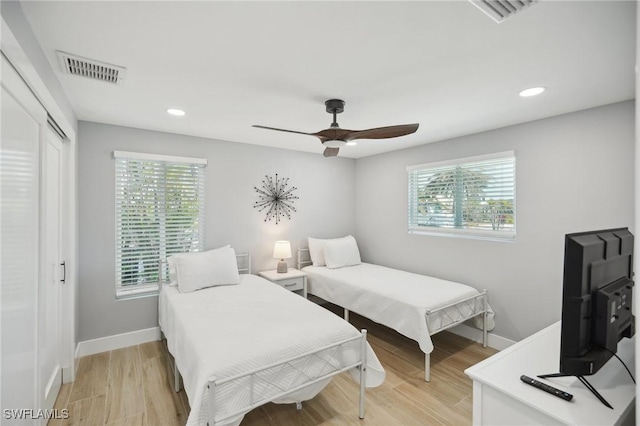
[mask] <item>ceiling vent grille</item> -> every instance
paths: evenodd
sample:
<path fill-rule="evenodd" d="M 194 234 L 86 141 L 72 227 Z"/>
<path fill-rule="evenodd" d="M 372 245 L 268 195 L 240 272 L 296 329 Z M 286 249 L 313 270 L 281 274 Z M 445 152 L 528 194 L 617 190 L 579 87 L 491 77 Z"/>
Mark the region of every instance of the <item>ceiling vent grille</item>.
<path fill-rule="evenodd" d="M 63 72 L 67 74 L 79 76 L 117 85 L 121 84 L 124 79 L 126 68 L 78 56 L 63 52 L 57 51 L 58 58 Z"/>
<path fill-rule="evenodd" d="M 501 23 L 508 18 L 536 3 L 539 0 L 469 0 L 472 4 L 478 8 L 497 23 Z"/>

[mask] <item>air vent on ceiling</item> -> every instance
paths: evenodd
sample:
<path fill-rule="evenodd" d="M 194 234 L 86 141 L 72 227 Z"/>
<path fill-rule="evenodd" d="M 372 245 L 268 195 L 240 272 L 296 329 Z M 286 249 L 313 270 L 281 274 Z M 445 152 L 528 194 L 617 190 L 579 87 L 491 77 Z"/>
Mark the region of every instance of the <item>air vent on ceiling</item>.
<path fill-rule="evenodd" d="M 114 84 L 121 84 L 125 75 L 126 68 L 74 55 L 60 51 L 56 51 L 63 72 L 68 74 L 90 78 L 96 80 Z"/>
<path fill-rule="evenodd" d="M 468 0 L 474 5 L 496 22 L 500 23 L 510 17 L 536 3 L 539 0 Z"/>

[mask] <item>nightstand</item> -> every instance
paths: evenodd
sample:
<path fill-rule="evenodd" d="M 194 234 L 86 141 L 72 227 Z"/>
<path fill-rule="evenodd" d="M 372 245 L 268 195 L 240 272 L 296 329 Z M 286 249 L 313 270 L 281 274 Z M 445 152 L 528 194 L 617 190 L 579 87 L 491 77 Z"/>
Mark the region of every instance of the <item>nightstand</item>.
<path fill-rule="evenodd" d="M 268 280 L 290 291 L 295 292 L 307 298 L 307 273 L 293 268 L 288 268 L 287 273 L 279 273 L 275 270 L 271 270 L 259 272 L 259 275 Z"/>

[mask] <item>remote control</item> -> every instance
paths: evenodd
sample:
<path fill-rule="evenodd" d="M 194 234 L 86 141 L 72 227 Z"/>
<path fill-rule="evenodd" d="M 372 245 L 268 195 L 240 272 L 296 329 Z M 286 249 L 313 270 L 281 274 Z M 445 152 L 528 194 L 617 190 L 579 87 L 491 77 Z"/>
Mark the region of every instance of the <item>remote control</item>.
<path fill-rule="evenodd" d="M 536 380 L 532 378 L 525 375 L 522 375 L 520 378 L 523 382 L 558 397 L 567 401 L 571 401 L 574 395 L 571 394 L 551 386 Z"/>

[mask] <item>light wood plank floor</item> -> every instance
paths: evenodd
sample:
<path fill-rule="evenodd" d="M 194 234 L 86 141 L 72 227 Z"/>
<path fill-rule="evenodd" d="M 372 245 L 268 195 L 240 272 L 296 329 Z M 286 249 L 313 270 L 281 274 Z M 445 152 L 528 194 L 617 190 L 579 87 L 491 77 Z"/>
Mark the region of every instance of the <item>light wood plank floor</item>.
<path fill-rule="evenodd" d="M 358 403 L 359 387 L 346 373 L 338 376 L 314 399 L 303 403 L 303 409 L 298 412 L 294 405 L 267 404 L 248 413 L 242 422 L 242 426 L 267 425 L 466 425 L 471 424 L 472 408 L 472 383 L 463 370 L 497 352 L 449 332 L 443 332 L 433 336 L 435 348 L 431 355 L 432 368 L 430 384 L 423 381 L 424 354 L 419 350 L 417 343 L 387 328 L 352 313 L 351 322 L 358 328 L 368 329 L 368 339 L 386 371 L 386 380 L 381 386 L 366 390 L 366 419 L 358 420 Z M 49 421 L 49 425 L 185 425 L 190 408 L 184 390 L 176 394 L 173 390 L 172 360 L 163 342 L 152 342 L 144 344 L 80 358 L 76 382 L 62 386 L 55 408 L 69 410 L 69 419 Z"/>

